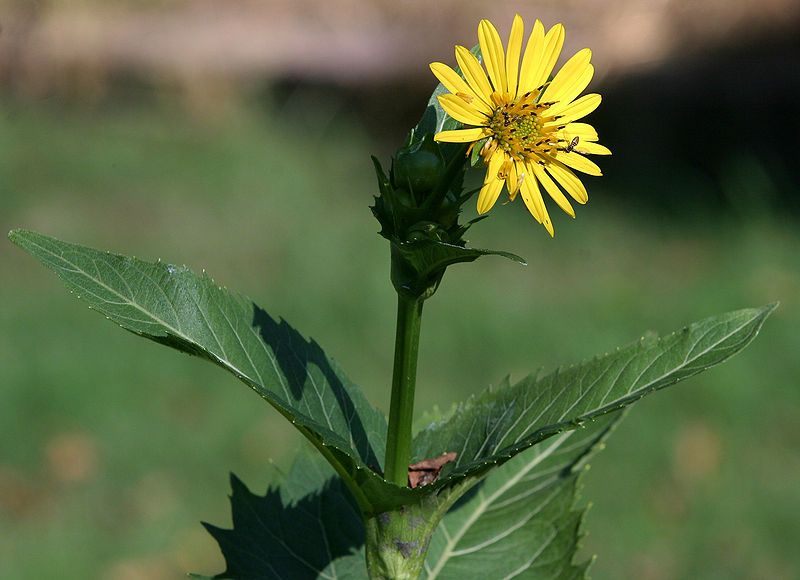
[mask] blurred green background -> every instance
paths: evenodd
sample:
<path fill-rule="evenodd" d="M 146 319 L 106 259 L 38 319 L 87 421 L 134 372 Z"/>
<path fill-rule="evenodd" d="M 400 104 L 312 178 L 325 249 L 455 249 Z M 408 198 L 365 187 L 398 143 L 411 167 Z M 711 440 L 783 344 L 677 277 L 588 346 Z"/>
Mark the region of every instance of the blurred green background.
<path fill-rule="evenodd" d="M 725 10 L 737 18 L 711 19 L 717 2 L 694 3 L 710 17 L 692 30 L 677 26 L 688 2 L 670 4 L 666 14 L 623 1 L 593 27 L 577 3 L 519 7 L 529 23 L 542 9 L 547 25 L 563 19 L 572 42 L 593 46 L 604 103 L 593 122 L 616 155 L 601 162 L 607 177 L 587 180 L 591 200 L 574 221 L 553 211 L 557 235 L 551 241 L 519 203 L 498 206 L 469 236 L 475 246 L 510 250 L 528 258 L 528 268 L 492 257 L 451 269 L 425 311 L 417 408 L 444 407 L 502 379 L 579 360 L 636 339 L 644 331 L 667 332 L 707 315 L 780 300 L 782 304 L 751 347 L 725 365 L 639 403 L 585 478 L 584 498 L 592 503 L 583 552 L 598 555 L 592 577 L 599 579 L 786 579 L 800 577 L 800 420 L 800 340 L 800 244 L 796 136 L 800 130 L 797 9 L 775 0 L 772 17 L 753 22 L 754 3 L 732 2 Z M 430 60 L 449 60 L 452 43 L 470 43 L 483 6 L 466 2 L 451 25 L 402 55 L 378 43 L 419 19 L 420 7 L 375 3 L 371 29 L 340 16 L 319 27 L 325 11 L 290 18 L 291 2 L 232 3 L 233 17 L 204 2 L 115 2 L 97 13 L 100 3 L 6 2 L 0 79 L 0 229 L 26 227 L 86 245 L 205 268 L 223 285 L 240 290 L 323 345 L 382 408 L 388 409 L 395 304 L 388 278 L 388 251 L 367 208 L 376 189 L 369 154 L 386 159 L 416 117 L 434 84 L 425 67 Z M 55 277 L 5 240 L 0 252 L 0 579 L 178 579 L 187 571 L 218 573 L 223 559 L 198 520 L 228 526 L 228 471 L 235 471 L 254 491 L 262 492 L 300 443 L 300 437 L 254 394 L 220 369 L 121 332 L 66 293 Z M 217 52 L 180 35 L 185 63 L 170 49 L 171 21 L 231 41 Z M 366 49 L 339 43 L 337 57 L 302 45 L 320 31 L 353 39 L 363 30 Z M 246 40 L 253 29 L 291 47 L 284 51 Z M 502 5 L 490 14 L 504 35 L 515 9 Z M 249 62 L 246 55 L 265 52 L 274 60 Z M 432 22 L 448 18 L 446 1 Z M 122 48 L 103 35 L 133 42 Z"/>

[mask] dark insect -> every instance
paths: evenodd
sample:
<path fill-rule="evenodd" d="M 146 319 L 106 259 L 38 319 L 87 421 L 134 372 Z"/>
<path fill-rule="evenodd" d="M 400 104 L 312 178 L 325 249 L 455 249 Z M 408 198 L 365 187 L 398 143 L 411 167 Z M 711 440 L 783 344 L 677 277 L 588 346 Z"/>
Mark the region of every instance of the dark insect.
<path fill-rule="evenodd" d="M 576 136 L 570 142 L 564 150 L 567 153 L 574 151 L 577 146 L 579 142 L 579 138 L 580 137 Z"/>

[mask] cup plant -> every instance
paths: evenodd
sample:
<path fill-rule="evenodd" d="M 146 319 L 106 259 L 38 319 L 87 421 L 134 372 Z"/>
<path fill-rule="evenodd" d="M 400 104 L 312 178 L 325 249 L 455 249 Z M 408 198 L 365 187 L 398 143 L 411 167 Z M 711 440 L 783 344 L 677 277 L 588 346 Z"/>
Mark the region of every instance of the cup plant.
<path fill-rule="evenodd" d="M 398 297 L 396 338 L 388 422 L 318 344 L 242 296 L 217 285 L 211 278 L 168 263 L 150 262 L 67 243 L 28 230 L 11 231 L 11 240 L 57 273 L 71 292 L 126 330 L 222 366 L 255 391 L 300 431 L 310 443 L 279 483 L 258 497 L 232 476 L 232 530 L 205 524 L 224 552 L 226 570 L 214 578 L 347 579 L 522 578 L 574 579 L 586 577 L 589 562 L 575 561 L 584 513 L 575 500 L 580 474 L 633 402 L 726 360 L 751 342 L 775 305 L 732 312 L 702 320 L 661 338 L 650 336 L 593 359 L 479 392 L 415 433 L 412 428 L 418 350 L 423 304 L 435 294 L 448 267 L 493 254 L 525 264 L 516 254 L 469 247 L 463 235 L 491 209 L 505 190 L 510 201 L 520 196 L 528 212 L 553 237 L 554 230 L 542 192 L 571 217 L 575 215 L 572 203 L 585 204 L 588 193 L 577 173 L 600 175 L 600 169 L 586 155 L 609 155 L 592 126 L 580 121 L 601 103 L 599 94 L 583 94 L 593 75 L 590 49 L 579 50 L 552 76 L 564 42 L 564 28 L 559 23 L 548 30 L 537 19 L 523 47 L 523 20 L 517 15 L 505 47 L 491 22 L 480 21 L 475 48 L 455 47 L 456 68 L 437 62 L 429 66 L 439 82 L 421 119 L 393 157 L 388 171 L 373 157 L 379 192 L 372 210 L 390 247 L 391 280 Z M 486 170 L 481 188 L 465 189 L 465 172 Z M 477 218 L 461 222 L 461 210 L 477 192 Z"/>

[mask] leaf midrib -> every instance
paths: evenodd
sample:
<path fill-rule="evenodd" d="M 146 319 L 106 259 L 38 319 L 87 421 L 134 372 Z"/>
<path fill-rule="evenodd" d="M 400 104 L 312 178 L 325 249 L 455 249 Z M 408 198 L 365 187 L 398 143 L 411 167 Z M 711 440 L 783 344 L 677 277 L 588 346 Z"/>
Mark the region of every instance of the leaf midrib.
<path fill-rule="evenodd" d="M 691 357 L 685 355 L 682 362 L 671 370 L 648 382 L 635 390 L 631 388 L 624 395 L 606 403 L 605 400 L 609 393 L 613 391 L 615 385 L 619 379 L 620 372 L 606 394 L 601 400 L 601 405 L 593 411 L 582 414 L 577 418 L 585 418 L 600 415 L 630 398 L 634 392 L 638 393 L 650 389 L 670 375 L 684 369 L 692 363 L 705 355 L 758 318 L 763 315 L 762 311 L 740 324 L 734 329 L 697 354 Z M 495 446 L 496 451 L 492 455 L 486 456 L 479 460 L 471 467 L 458 474 L 451 475 L 444 483 L 453 479 L 468 476 L 482 465 L 499 456 L 505 455 L 504 451 L 511 452 L 527 438 L 537 436 L 537 430 L 517 439 L 513 442 L 499 449 Z M 654 360 L 636 379 L 633 383 L 635 385 L 641 377 L 664 353 L 662 351 Z M 690 353 L 711 331 L 713 326 L 702 335 L 689 350 Z M 562 414 L 557 421 L 550 426 L 556 427 L 564 424 L 566 414 Z M 695 372 L 700 372 L 705 369 L 699 369 Z M 716 323 L 717 326 L 724 323 Z M 523 411 L 520 416 L 524 415 Z"/>
<path fill-rule="evenodd" d="M 555 439 L 547 450 L 537 456 L 513 477 L 508 480 L 490 495 L 485 497 L 478 507 L 464 523 L 455 535 L 451 536 L 435 567 L 429 573 L 427 580 L 434 580 L 444 567 L 449 559 L 455 555 L 453 549 L 456 545 L 494 501 L 509 489 L 518 483 L 520 479 L 556 451 L 564 440 L 573 435 L 571 431 Z"/>
<path fill-rule="evenodd" d="M 138 304 L 131 299 L 107 284 L 101 279 L 91 274 L 84 268 L 72 261 L 62 254 L 57 253 L 27 237 L 27 242 L 71 267 L 68 271 L 82 276 L 96 283 L 113 295 L 124 301 L 114 304 L 122 306 L 130 306 L 150 319 L 136 322 L 161 325 L 166 331 L 167 335 L 171 334 L 191 344 L 198 344 L 195 340 L 188 336 L 179 329 Z M 263 380 L 259 383 L 252 377 L 241 369 L 231 363 L 227 358 L 223 358 L 203 347 L 217 362 L 237 376 L 244 378 L 254 384 L 258 384 L 263 387 Z M 242 343 L 241 339 L 226 316 L 220 309 L 233 333 L 237 338 L 241 347 L 257 374 L 259 374 L 247 350 Z M 70 282 L 86 293 L 94 296 L 102 302 L 111 304 L 112 302 L 73 281 Z M 150 281 L 160 290 L 174 311 L 174 306 L 161 287 L 151 277 L 147 276 Z M 106 263 L 106 265 L 122 278 L 112 265 Z M 278 374 L 282 387 L 287 390 L 282 377 Z M 326 413 L 328 428 L 332 430 L 329 418 Z M 220 343 L 213 330 L 211 332 L 218 344 Z M 274 359 L 270 356 L 271 364 L 275 364 Z"/>
<path fill-rule="evenodd" d="M 194 342 L 181 331 L 165 321 L 151 312 L 143 308 L 135 302 L 108 285 L 100 279 L 93 276 L 86 270 L 68 259 L 62 254 L 58 254 L 48 248 L 29 239 L 28 242 L 36 246 L 45 252 L 66 263 L 72 267 L 72 272 L 79 274 L 95 282 L 116 296 L 125 300 L 117 305 L 129 305 L 146 315 L 154 321 L 160 324 L 179 337 L 189 342 Z M 111 303 L 95 293 L 81 286 L 78 286 L 84 291 L 95 296 L 103 302 Z M 231 365 L 226 365 L 232 369 L 243 375 L 240 371 Z M 167 296 L 167 301 L 174 307 Z"/>

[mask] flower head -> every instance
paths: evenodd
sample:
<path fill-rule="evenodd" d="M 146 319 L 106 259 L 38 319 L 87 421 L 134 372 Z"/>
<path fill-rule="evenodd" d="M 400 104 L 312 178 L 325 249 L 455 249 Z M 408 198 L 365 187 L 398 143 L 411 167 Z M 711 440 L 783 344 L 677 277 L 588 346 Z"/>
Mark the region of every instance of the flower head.
<path fill-rule="evenodd" d="M 493 207 L 505 185 L 512 201 L 519 192 L 531 215 L 553 236 L 554 230 L 540 190 L 540 185 L 563 211 L 574 217 L 574 209 L 564 192 L 581 205 L 589 200 L 586 189 L 573 170 L 599 176 L 602 172 L 595 163 L 586 158 L 585 154 L 608 155 L 611 151 L 598 143 L 597 133 L 591 125 L 577 121 L 592 112 L 601 102 L 600 94 L 589 94 L 577 98 L 591 80 L 594 70 L 590 62 L 591 50 L 583 49 L 570 58 L 552 79 L 548 80 L 562 49 L 565 35 L 563 26 L 559 23 L 546 32 L 542 23 L 536 20 L 523 54 L 522 47 L 524 25 L 521 17 L 516 15 L 505 51 L 496 28 L 487 20 L 481 20 L 478 29 L 479 44 L 486 71 L 469 49 L 456 45 L 455 54 L 461 75 L 445 64 L 436 62 L 430 65 L 432 71 L 450 93 L 437 97 L 446 114 L 471 128 L 439 132 L 435 136 L 436 141 L 466 143 L 480 147 L 480 154 L 488 167 L 484 183 L 477 200 L 477 211 L 483 215 Z"/>

